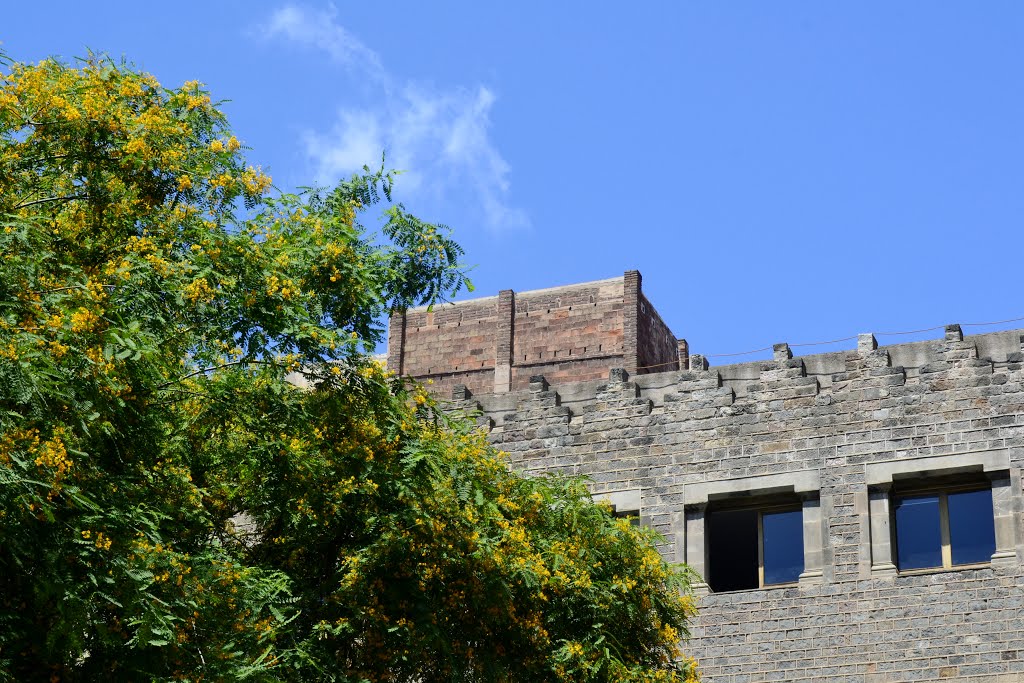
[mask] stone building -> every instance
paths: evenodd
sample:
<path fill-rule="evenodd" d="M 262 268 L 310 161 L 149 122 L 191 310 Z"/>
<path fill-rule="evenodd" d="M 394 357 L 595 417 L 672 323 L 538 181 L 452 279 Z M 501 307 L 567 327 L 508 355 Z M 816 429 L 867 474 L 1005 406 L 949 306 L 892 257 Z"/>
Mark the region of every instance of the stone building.
<path fill-rule="evenodd" d="M 706 680 L 716 683 L 807 680 L 872 682 L 948 679 L 991 682 L 1024 681 L 1024 528 L 1021 468 L 1024 463 L 1024 365 L 1021 330 L 964 336 L 959 325 L 949 325 L 941 339 L 880 347 L 872 334 L 860 334 L 854 350 L 794 357 L 786 343 L 774 346 L 774 359 L 714 367 L 674 337 L 642 292 L 640 274 L 632 270 L 620 278 L 476 300 L 408 312 L 391 320 L 389 366 L 407 375 L 430 380 L 457 405 L 480 410 L 492 440 L 524 472 L 560 471 L 589 476 L 594 494 L 661 532 L 666 559 L 687 562 L 701 575 L 701 609 L 688 650 L 699 659 Z"/>

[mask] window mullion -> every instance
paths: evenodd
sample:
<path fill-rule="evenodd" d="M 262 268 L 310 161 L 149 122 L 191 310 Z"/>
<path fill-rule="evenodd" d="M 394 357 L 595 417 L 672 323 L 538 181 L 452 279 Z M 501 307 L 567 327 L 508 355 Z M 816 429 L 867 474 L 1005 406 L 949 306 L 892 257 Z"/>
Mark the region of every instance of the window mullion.
<path fill-rule="evenodd" d="M 763 522 L 763 513 L 759 511 L 757 514 L 757 528 L 758 550 L 758 583 L 759 587 L 764 587 L 764 545 Z"/>
<path fill-rule="evenodd" d="M 939 498 L 940 527 L 941 551 L 943 567 L 948 568 L 952 568 L 952 560 L 950 538 L 948 507 L 947 493 L 940 493 Z"/>

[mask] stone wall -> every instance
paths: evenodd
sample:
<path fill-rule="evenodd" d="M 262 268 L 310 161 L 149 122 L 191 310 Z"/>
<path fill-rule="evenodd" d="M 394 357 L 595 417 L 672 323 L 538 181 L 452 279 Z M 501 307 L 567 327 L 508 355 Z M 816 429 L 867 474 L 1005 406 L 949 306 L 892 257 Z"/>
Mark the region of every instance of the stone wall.
<path fill-rule="evenodd" d="M 661 549 L 667 559 L 687 562 L 703 574 L 706 562 L 705 513 L 723 500 L 787 491 L 802 507 L 805 570 L 795 584 L 717 594 L 701 586 L 701 611 L 687 649 L 699 659 L 707 682 L 800 681 L 1024 680 L 1024 501 L 1020 478 L 1024 457 L 1024 365 L 1020 330 L 964 338 L 958 326 L 950 326 L 941 340 L 878 348 L 872 335 L 861 335 L 856 350 L 794 358 L 785 344 L 776 345 L 774 359 L 710 369 L 702 356 L 690 356 L 678 371 L 643 374 L 611 369 L 604 379 L 561 384 L 536 375 L 523 390 L 505 394 L 473 396 L 459 387 L 455 405 L 480 410 L 492 439 L 525 472 L 559 471 L 590 476 L 594 495 L 638 501 L 642 520 L 665 536 Z M 991 561 L 971 567 L 913 573 L 897 571 L 892 560 L 889 490 L 893 483 L 958 472 L 986 478 L 992 485 L 997 550 Z"/>

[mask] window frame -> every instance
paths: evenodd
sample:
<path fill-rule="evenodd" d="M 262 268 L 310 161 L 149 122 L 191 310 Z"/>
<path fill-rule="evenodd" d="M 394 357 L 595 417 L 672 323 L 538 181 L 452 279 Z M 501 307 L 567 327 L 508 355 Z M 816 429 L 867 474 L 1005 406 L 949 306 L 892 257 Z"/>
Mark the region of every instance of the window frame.
<path fill-rule="evenodd" d="M 705 578 L 709 567 L 709 551 L 707 521 L 710 507 L 763 504 L 776 494 L 786 494 L 788 502 L 797 499 L 801 507 L 803 527 L 804 570 L 796 582 L 800 588 L 819 585 L 831 581 L 831 574 L 826 575 L 827 530 L 821 513 L 831 505 L 830 496 L 822 494 L 818 468 L 772 474 L 686 483 L 683 488 L 682 538 L 677 538 L 677 547 L 682 546 L 683 554 L 676 557 L 687 563 L 700 578 L 693 586 L 700 594 L 711 589 Z M 789 584 L 770 584 L 768 588 L 792 586 Z"/>
<path fill-rule="evenodd" d="M 777 500 L 777 495 L 769 499 L 746 501 L 736 504 L 716 505 L 707 511 L 707 515 L 711 516 L 717 513 L 752 511 L 756 512 L 757 556 L 757 569 L 758 585 L 747 588 L 740 588 L 723 591 L 713 591 L 717 593 L 732 593 L 750 590 L 757 590 L 771 588 L 793 587 L 799 584 L 799 577 L 792 581 L 766 584 L 764 580 L 764 534 L 763 519 L 764 513 L 789 512 L 798 512 L 801 516 L 801 530 L 800 539 L 802 562 L 803 566 L 801 573 L 806 570 L 806 555 L 805 540 L 802 533 L 803 517 L 803 504 L 798 500 Z M 709 588 L 714 579 L 710 571 L 711 558 L 710 539 L 707 551 L 708 579 Z"/>
<path fill-rule="evenodd" d="M 630 509 L 626 507 L 621 508 L 615 504 L 611 504 L 612 516 L 617 519 L 625 519 L 633 526 L 639 526 L 641 525 L 639 509 Z"/>
<path fill-rule="evenodd" d="M 939 477 L 895 489 L 890 492 L 893 542 L 895 564 L 900 575 L 913 575 L 965 569 L 982 568 L 991 565 L 991 560 L 953 565 L 948 506 L 948 494 L 964 493 L 988 490 L 991 495 L 992 487 L 990 482 L 978 481 L 941 483 L 943 478 Z M 898 552 L 899 531 L 895 518 L 896 503 L 900 498 L 934 495 L 938 498 L 940 533 L 940 554 L 942 565 L 905 569 L 899 567 Z M 993 513 L 993 534 L 995 533 L 995 521 Z"/>
<path fill-rule="evenodd" d="M 603 502 L 610 506 L 613 517 L 629 520 L 630 524 L 634 526 L 640 526 L 644 524 L 642 517 L 643 512 L 642 501 L 642 490 L 637 488 L 620 490 L 592 492 L 591 499 L 595 502 Z"/>
<path fill-rule="evenodd" d="M 855 505 L 860 511 L 862 537 L 870 540 L 862 548 L 859 573 L 862 578 L 884 578 L 985 568 L 1016 571 L 1024 554 L 1024 545 L 1017 542 L 1017 514 L 1015 509 L 1020 503 L 1021 476 L 1019 468 L 1011 467 L 1010 455 L 1014 448 L 1001 448 L 893 459 L 867 463 L 865 467 L 865 488 L 855 497 Z M 962 483 L 969 488 L 986 488 L 986 479 L 992 495 L 993 519 L 996 549 L 988 562 L 902 570 L 896 566 L 897 556 L 893 495 L 908 494 L 941 488 L 949 492 Z"/>

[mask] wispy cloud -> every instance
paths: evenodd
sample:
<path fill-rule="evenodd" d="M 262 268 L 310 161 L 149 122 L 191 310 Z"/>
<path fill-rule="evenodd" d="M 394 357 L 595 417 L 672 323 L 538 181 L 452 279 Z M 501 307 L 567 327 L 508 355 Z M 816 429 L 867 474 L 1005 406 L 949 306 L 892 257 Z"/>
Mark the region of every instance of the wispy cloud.
<path fill-rule="evenodd" d="M 269 39 L 280 38 L 326 52 L 335 63 L 350 69 L 363 72 L 377 79 L 385 80 L 386 76 L 380 62 L 378 55 L 353 36 L 336 21 L 336 10 L 332 4 L 326 10 L 318 11 L 291 5 L 286 5 L 274 11 L 267 23 L 262 26 L 262 36 Z"/>
<path fill-rule="evenodd" d="M 484 224 L 493 232 L 528 227 L 530 220 L 523 210 L 510 204 L 510 168 L 490 137 L 490 113 L 497 97 L 486 86 L 438 88 L 412 82 L 396 85 L 400 80 L 385 70 L 378 55 L 358 40 L 338 23 L 335 10 L 318 11 L 290 4 L 275 11 L 261 31 L 266 38 L 282 39 L 325 52 L 333 63 L 370 78 L 375 90 L 370 104 L 357 107 L 340 105 L 333 126 L 328 130 L 304 132 L 303 141 L 320 182 L 329 183 L 377 161 L 385 150 L 389 167 L 405 170 L 399 186 L 404 196 L 424 194 L 439 200 L 450 198 L 463 202 L 473 196 Z"/>

